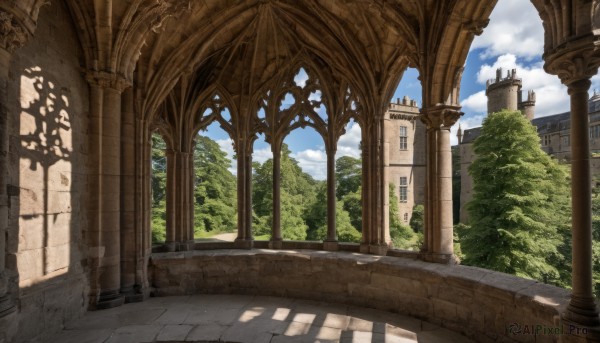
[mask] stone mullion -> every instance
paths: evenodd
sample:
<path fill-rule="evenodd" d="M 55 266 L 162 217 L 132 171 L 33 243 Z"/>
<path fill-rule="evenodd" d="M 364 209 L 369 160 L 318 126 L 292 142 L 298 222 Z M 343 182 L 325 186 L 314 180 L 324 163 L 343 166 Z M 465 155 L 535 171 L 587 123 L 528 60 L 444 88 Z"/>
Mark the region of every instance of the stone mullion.
<path fill-rule="evenodd" d="M 251 222 L 252 215 L 251 200 L 251 188 L 249 188 L 252 181 L 251 156 L 247 148 L 248 141 L 245 139 L 239 139 L 236 144 L 237 168 L 237 227 L 238 235 L 235 242 L 236 247 L 250 249 L 252 245 Z M 250 197 L 247 196 L 247 192 L 250 192 Z M 250 201 L 250 206 L 248 206 L 248 201 Z M 248 168 L 248 163 L 250 164 L 250 168 Z"/>
<path fill-rule="evenodd" d="M 194 197 L 195 177 L 194 160 L 193 149 L 192 152 L 188 153 L 186 161 L 187 165 L 187 172 L 188 174 L 186 180 L 187 180 L 186 197 L 185 215 L 186 221 L 186 230 L 188 237 L 188 247 L 193 250 L 194 236 L 194 206 L 195 202 Z"/>
<path fill-rule="evenodd" d="M 165 192 L 166 196 L 166 233 L 165 244 L 168 251 L 175 251 L 177 247 L 177 231 L 176 227 L 177 223 L 176 216 L 176 194 L 177 177 L 176 173 L 177 169 L 177 154 L 172 150 L 168 149 L 165 152 L 167 168 L 166 173 L 166 188 Z"/>
<path fill-rule="evenodd" d="M 141 246 L 141 251 L 138 255 L 138 259 L 139 263 L 137 268 L 138 274 L 138 282 L 142 287 L 142 291 L 145 296 L 148 296 L 149 291 L 148 274 L 147 269 L 152 248 L 151 227 L 152 205 L 152 196 L 151 191 L 152 183 L 151 179 L 152 167 L 152 145 L 151 134 L 145 121 L 139 121 L 141 158 L 143 162 L 140 168 L 140 206 L 142 211 L 141 218 L 141 230 L 138 234 L 140 241 L 138 245 Z"/>
<path fill-rule="evenodd" d="M 270 241 L 270 247 L 274 249 L 280 249 L 282 245 L 281 218 L 281 188 L 280 190 L 281 182 L 281 149 L 279 144 L 272 144 L 273 161 L 272 186 L 273 184 L 272 193 L 272 235 Z"/>
<path fill-rule="evenodd" d="M 144 120 L 137 119 L 135 127 L 135 171 L 135 200 L 134 227 L 135 233 L 134 237 L 135 245 L 135 284 L 141 294 L 145 297 L 147 289 L 147 265 L 145 261 L 147 253 L 149 247 L 148 240 L 151 230 L 148 224 L 146 217 L 150 217 L 151 214 L 147 211 L 146 207 L 149 202 L 146 198 L 149 194 L 151 189 L 150 184 L 146 188 L 148 178 L 150 171 L 149 165 L 150 161 L 147 155 L 151 150 L 150 142 L 147 141 L 145 132 L 146 130 Z"/>
<path fill-rule="evenodd" d="M 327 156 L 327 236 L 324 242 L 324 250 L 328 250 L 333 251 L 338 249 L 338 239 L 336 229 L 336 205 L 337 201 L 336 194 L 336 176 L 335 169 L 336 162 L 335 158 L 336 152 L 335 146 L 329 146 L 326 152 Z"/>
<path fill-rule="evenodd" d="M 371 142 L 369 130 L 369 125 L 367 125 L 361 132 L 362 169 L 362 178 L 361 182 L 362 186 L 361 198 L 362 206 L 362 237 L 360 249 L 360 252 L 365 253 L 369 253 L 369 245 L 371 241 L 371 225 L 370 221 L 371 205 L 371 189 L 370 185 L 371 165 L 372 164 L 371 157 Z"/>
<path fill-rule="evenodd" d="M 437 172 L 436 163 L 435 149 L 437 137 L 437 132 L 432 128 L 427 127 L 427 134 L 426 153 L 427 151 L 426 177 L 425 194 L 426 192 L 425 209 L 424 248 L 423 246 L 423 251 L 427 253 L 433 251 L 433 229 L 435 226 L 436 209 L 437 205 L 434 196 L 437 192 L 437 184 L 435 176 Z"/>
<path fill-rule="evenodd" d="M 243 246 L 246 240 L 246 232 L 245 228 L 246 222 L 246 208 L 245 204 L 246 200 L 245 194 L 246 190 L 246 155 L 244 147 L 245 146 L 245 142 L 238 141 L 236 145 L 237 173 L 237 205 L 238 209 L 237 214 L 237 233 L 236 244 Z"/>

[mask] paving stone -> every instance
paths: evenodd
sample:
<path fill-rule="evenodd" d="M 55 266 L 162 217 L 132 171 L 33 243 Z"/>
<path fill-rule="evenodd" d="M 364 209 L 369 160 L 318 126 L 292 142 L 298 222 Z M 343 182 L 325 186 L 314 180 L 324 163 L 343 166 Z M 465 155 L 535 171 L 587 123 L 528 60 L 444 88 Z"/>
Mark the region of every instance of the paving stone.
<path fill-rule="evenodd" d="M 190 325 L 165 325 L 160 331 L 156 339 L 157 342 L 182 341 L 184 341 L 191 330 L 194 327 Z"/>
<path fill-rule="evenodd" d="M 215 323 L 208 323 L 195 326 L 189 333 L 186 338 L 186 341 L 219 341 L 224 333 L 230 326 L 223 325 Z"/>

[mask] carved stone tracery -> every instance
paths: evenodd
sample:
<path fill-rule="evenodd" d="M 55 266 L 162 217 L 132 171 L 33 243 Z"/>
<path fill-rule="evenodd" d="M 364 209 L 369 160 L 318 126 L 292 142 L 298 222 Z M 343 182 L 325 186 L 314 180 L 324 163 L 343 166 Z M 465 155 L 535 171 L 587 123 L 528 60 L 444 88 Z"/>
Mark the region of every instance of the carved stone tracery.
<path fill-rule="evenodd" d="M 7 50 L 11 54 L 24 45 L 28 39 L 28 34 L 26 29 L 15 19 L 13 15 L 5 11 L 0 10 L 0 48 Z"/>

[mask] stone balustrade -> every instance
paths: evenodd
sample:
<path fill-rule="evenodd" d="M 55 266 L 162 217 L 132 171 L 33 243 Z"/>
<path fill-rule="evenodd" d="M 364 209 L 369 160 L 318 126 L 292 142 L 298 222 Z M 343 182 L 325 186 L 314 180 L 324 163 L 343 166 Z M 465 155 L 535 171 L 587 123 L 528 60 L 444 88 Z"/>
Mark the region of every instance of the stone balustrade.
<path fill-rule="evenodd" d="M 569 327 L 560 328 L 560 314 L 569 302 L 570 291 L 538 282 L 475 267 L 426 263 L 416 259 L 370 255 L 348 252 L 333 252 L 306 250 L 237 250 L 212 250 L 158 253 L 152 255 L 150 266 L 150 278 L 155 296 L 162 296 L 207 293 L 267 295 L 307 299 L 368 307 L 405 314 L 437 324 L 463 334 L 477 341 L 514 342 L 541 342 L 568 341 L 577 337 L 568 335 Z M 562 335 L 557 334 L 556 329 L 564 331 Z M 522 332 L 514 334 L 518 327 Z M 534 330 L 540 330 L 534 338 Z"/>

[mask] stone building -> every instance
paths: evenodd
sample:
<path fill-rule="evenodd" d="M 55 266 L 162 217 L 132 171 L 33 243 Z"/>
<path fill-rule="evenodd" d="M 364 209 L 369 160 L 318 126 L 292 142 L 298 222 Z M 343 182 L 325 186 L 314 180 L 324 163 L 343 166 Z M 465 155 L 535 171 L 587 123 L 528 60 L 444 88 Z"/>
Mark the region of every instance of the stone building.
<path fill-rule="evenodd" d="M 503 109 L 519 110 L 536 126 L 540 139 L 541 148 L 547 153 L 560 161 L 570 163 L 571 157 L 571 133 L 570 129 L 571 113 L 567 112 L 538 118 L 534 118 L 536 97 L 533 90 L 527 91 L 527 100 L 522 100 L 522 80 L 516 76 L 516 70 L 509 71 L 506 77 L 502 78 L 502 69 L 498 68 L 496 79 L 487 81 L 486 86 L 486 94 L 488 98 L 488 114 L 497 112 Z M 457 133 L 460 152 L 461 179 L 460 200 L 460 222 L 467 223 L 469 216 L 465 206 L 473 197 L 473 188 L 472 179 L 467 170 L 476 157 L 473 150 L 473 143 L 480 134 L 482 128 L 478 127 L 463 131 L 459 129 Z M 600 158 L 594 154 L 600 151 L 600 95 L 595 93 L 588 101 L 590 150 L 591 154 L 590 164 L 592 179 L 600 174 Z"/>
<path fill-rule="evenodd" d="M 374 308 L 411 315 L 481 341 L 515 341 L 507 329 L 511 323 L 534 323 L 547 327 L 578 328 L 563 338 L 574 341 L 598 340 L 600 322 L 592 291 L 591 221 L 587 92 L 600 64 L 600 0 L 531 0 L 543 21 L 545 38 L 544 67 L 567 85 L 571 99 L 571 119 L 573 287 L 567 290 L 481 269 L 454 265 L 450 129 L 461 115 L 459 101 L 462 72 L 473 37 L 484 30 L 497 0 L 408 1 L 252 0 L 130 0 L 21 0 L 0 2 L 0 343 L 49 341 L 53 334 L 84 315 L 92 328 L 96 317 L 86 312 L 120 307 L 124 322 L 150 314 L 137 312 L 135 302 L 145 301 L 150 296 L 213 293 L 271 295 Z M 385 112 L 395 89 L 407 67 L 417 68 L 423 91 L 420 115 L 425 131 L 424 243 L 419 253 L 388 249 L 388 184 L 393 174 L 387 151 L 400 136 L 385 130 Z M 323 242 L 291 242 L 281 240 L 280 149 L 287 132 L 309 125 L 324 137 L 328 160 L 327 239 Z M 237 240 L 221 244 L 204 244 L 193 241 L 191 148 L 197 131 L 217 121 L 233 140 L 237 162 Z M 362 127 L 362 243 L 344 244 L 336 241 L 335 154 L 339 138 L 352 118 Z M 271 240 L 257 242 L 252 235 L 251 171 L 254 139 L 263 133 L 273 149 L 273 199 Z M 167 145 L 167 243 L 153 252 L 150 237 L 150 137 L 153 132 L 161 133 Z M 120 340 L 111 326 L 94 332 Z M 308 80 L 294 80 L 300 69 L 306 70 Z M 288 95 L 295 100 L 289 107 L 281 104 Z M 325 107 L 326 117 L 315 109 Z"/>
<path fill-rule="evenodd" d="M 396 103 L 391 103 L 387 112 L 385 125 L 386 135 L 389 139 L 389 173 L 389 182 L 394 184 L 398 201 L 398 212 L 403 222 L 408 224 L 411 218 L 413 209 L 416 204 L 423 204 L 425 199 L 425 141 L 426 135 L 425 126 L 419 118 L 420 111 L 416 101 L 405 96 L 403 99 L 397 99 Z"/>

